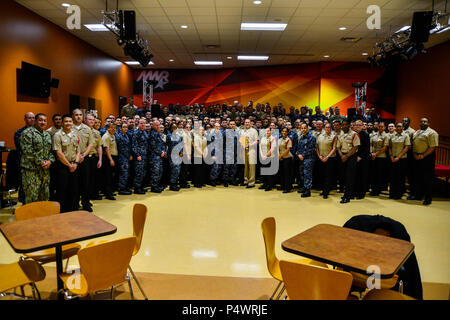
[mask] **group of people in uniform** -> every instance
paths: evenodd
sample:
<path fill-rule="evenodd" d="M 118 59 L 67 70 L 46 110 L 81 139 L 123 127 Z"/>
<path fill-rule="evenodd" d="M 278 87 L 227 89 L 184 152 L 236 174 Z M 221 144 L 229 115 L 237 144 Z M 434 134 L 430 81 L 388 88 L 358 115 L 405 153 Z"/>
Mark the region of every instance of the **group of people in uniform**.
<path fill-rule="evenodd" d="M 224 185 L 240 185 L 252 189 L 259 182 L 259 188 L 268 191 L 276 189 L 288 194 L 296 187 L 302 198 L 310 197 L 312 189 L 318 189 L 325 200 L 333 189 L 343 194 L 340 203 L 347 203 L 354 199 L 363 199 L 369 191 L 370 196 L 378 196 L 382 191 L 389 190 L 389 199 L 400 199 L 407 192 L 406 179 L 409 185 L 409 200 L 422 200 L 425 205 L 431 204 L 435 157 L 435 149 L 438 145 L 438 133 L 430 127 L 428 118 L 420 119 L 420 128 L 416 131 L 410 127 L 410 118 L 404 118 L 402 122 L 386 124 L 371 110 L 367 117 L 358 112 L 353 120 L 341 115 L 337 107 L 323 114 L 319 106 L 313 116 L 308 108 L 301 108 L 301 113 L 291 108 L 288 114 L 281 105 L 277 105 L 274 112 L 264 104 L 255 110 L 251 102 L 246 108 L 236 104 L 232 106 L 215 105 L 210 108 L 178 106 L 161 107 L 157 116 L 153 117 L 151 109 L 137 109 L 133 104 L 125 106 L 121 116 L 109 115 L 103 122 L 92 114 L 76 109 L 69 115 L 52 115 L 53 126 L 48 128 L 48 115 L 42 114 L 25 113 L 25 126 L 15 133 L 16 148 L 19 152 L 21 184 L 19 191 L 19 200 L 24 203 L 52 200 L 60 202 L 62 212 L 82 209 L 93 212 L 91 200 L 109 199 L 115 200 L 116 191 L 119 195 L 143 194 L 147 192 L 160 193 L 167 188 L 176 192 L 183 188 Z"/>

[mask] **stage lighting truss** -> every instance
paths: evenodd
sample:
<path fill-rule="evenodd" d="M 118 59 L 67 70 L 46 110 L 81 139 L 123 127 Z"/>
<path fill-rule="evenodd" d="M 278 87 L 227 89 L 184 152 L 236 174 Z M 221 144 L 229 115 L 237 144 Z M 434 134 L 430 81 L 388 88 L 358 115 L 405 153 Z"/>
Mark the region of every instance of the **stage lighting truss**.
<path fill-rule="evenodd" d="M 381 42 L 377 42 L 373 50 L 373 55 L 367 59 L 369 63 L 375 66 L 380 66 L 385 65 L 388 61 L 390 59 L 397 56 L 404 60 L 410 60 L 419 52 L 425 52 L 424 47 L 422 43 L 413 43 L 410 41 L 411 27 L 396 32 Z M 435 12 L 432 19 L 430 34 L 436 34 L 444 32 L 450 29 L 450 13 Z"/>
<path fill-rule="evenodd" d="M 147 40 L 140 37 L 138 33 L 136 33 L 136 38 L 133 40 L 126 40 L 122 39 L 123 21 L 123 17 L 122 13 L 118 8 L 118 0 L 116 10 L 108 11 L 108 1 L 106 0 L 106 10 L 102 10 L 103 19 L 102 24 L 110 31 L 116 36 L 118 45 L 121 46 L 123 45 L 131 47 L 135 53 L 132 57 L 137 61 L 144 67 L 148 64 L 153 56 L 150 52 L 149 49 Z"/>

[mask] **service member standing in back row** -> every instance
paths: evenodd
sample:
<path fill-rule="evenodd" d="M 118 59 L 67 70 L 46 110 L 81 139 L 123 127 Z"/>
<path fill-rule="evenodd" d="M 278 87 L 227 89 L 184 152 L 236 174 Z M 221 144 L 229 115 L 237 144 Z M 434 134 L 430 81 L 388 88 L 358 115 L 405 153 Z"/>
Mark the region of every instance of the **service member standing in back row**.
<path fill-rule="evenodd" d="M 59 131 L 55 133 L 53 140 L 53 150 L 56 152 L 57 160 L 55 165 L 57 169 L 56 174 L 57 178 L 56 187 L 56 193 L 55 198 L 60 204 L 61 208 L 61 212 L 75 211 L 79 209 L 78 196 L 78 168 L 80 157 L 79 137 L 72 129 L 73 121 L 71 115 L 64 115 L 62 118 L 63 124 L 63 128 Z"/>
<path fill-rule="evenodd" d="M 46 115 L 40 113 L 35 116 L 35 121 L 34 126 L 28 128 L 23 131 L 20 137 L 20 143 L 22 154 L 21 160 L 22 176 L 22 184 L 25 195 L 25 203 L 29 203 L 39 201 L 49 201 L 49 195 L 50 175 L 49 168 L 55 160 L 52 150 L 52 142 L 50 134 L 44 130 L 47 125 L 47 119 Z"/>
<path fill-rule="evenodd" d="M 422 118 L 420 122 L 420 129 L 414 133 L 412 145 L 413 145 L 414 169 L 414 175 L 412 193 L 408 198 L 408 200 L 421 200 L 424 195 L 425 198 L 423 204 L 428 206 L 432 201 L 432 184 L 434 176 L 435 158 L 436 158 L 435 149 L 438 145 L 439 141 L 439 136 L 437 132 L 429 127 L 429 120 L 426 118 Z"/>
<path fill-rule="evenodd" d="M 350 129 L 350 125 L 348 120 L 343 120 L 342 125 L 343 134 L 338 137 L 338 152 L 341 159 L 341 163 L 343 164 L 343 168 L 345 184 L 345 189 L 343 197 L 341 199 L 340 203 L 347 203 L 354 198 L 355 194 L 356 165 L 357 161 L 356 156 L 357 151 L 360 144 L 360 140 L 358 134 Z"/>

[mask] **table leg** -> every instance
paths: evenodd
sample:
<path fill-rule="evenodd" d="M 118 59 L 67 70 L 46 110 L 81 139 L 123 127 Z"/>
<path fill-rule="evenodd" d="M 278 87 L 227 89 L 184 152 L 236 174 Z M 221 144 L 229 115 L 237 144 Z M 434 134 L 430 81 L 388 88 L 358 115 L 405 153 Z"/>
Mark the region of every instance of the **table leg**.
<path fill-rule="evenodd" d="M 57 284 L 58 296 L 58 300 L 63 300 L 64 296 L 61 290 L 64 289 L 64 285 L 63 281 L 59 278 L 59 273 L 60 275 L 63 271 L 62 252 L 62 246 L 56 246 L 55 250 L 56 252 L 56 266 L 57 272 L 56 270 Z"/>

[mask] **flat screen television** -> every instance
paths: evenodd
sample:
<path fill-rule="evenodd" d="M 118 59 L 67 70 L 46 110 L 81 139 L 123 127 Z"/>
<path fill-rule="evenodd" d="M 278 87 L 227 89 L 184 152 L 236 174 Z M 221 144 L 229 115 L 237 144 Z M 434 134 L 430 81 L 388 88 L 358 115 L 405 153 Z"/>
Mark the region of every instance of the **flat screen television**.
<path fill-rule="evenodd" d="M 22 61 L 21 69 L 19 72 L 18 90 L 19 94 L 28 96 L 46 98 L 50 97 L 51 74 L 51 70 L 44 68 L 28 63 Z"/>

